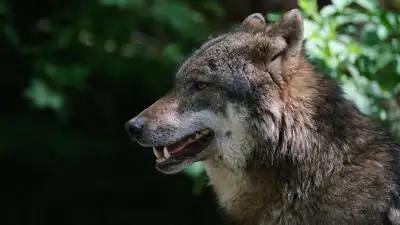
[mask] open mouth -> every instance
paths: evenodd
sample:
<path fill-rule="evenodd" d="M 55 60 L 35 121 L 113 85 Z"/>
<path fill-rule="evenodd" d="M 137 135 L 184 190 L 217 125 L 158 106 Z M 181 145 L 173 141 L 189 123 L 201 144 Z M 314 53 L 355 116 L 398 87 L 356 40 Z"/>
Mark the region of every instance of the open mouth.
<path fill-rule="evenodd" d="M 213 139 L 214 135 L 213 131 L 210 129 L 205 129 L 185 137 L 179 141 L 173 144 L 166 146 L 159 146 L 153 147 L 153 151 L 156 157 L 156 168 L 162 172 L 167 173 L 175 173 L 180 171 L 187 165 L 199 160 L 202 156 L 201 152 L 202 153 L 210 143 Z"/>

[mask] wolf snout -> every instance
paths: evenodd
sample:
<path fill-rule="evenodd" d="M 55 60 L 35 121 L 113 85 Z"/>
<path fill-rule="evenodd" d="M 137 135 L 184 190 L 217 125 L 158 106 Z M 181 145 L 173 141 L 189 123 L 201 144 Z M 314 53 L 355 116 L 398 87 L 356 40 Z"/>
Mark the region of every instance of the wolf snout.
<path fill-rule="evenodd" d="M 125 123 L 125 128 L 129 136 L 132 140 L 137 141 L 141 138 L 143 133 L 143 129 L 146 123 L 147 119 L 143 117 L 137 117 L 139 118 L 134 118 Z"/>

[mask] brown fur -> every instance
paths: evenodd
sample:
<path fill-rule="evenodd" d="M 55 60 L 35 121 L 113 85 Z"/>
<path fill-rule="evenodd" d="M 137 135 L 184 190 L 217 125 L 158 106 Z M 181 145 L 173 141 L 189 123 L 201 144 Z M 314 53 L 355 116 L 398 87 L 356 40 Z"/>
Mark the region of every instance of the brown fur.
<path fill-rule="evenodd" d="M 216 157 L 205 161 L 209 176 L 219 198 L 221 206 L 240 224 L 254 225 L 261 224 L 386 224 L 384 218 L 393 201 L 393 195 L 397 196 L 398 187 L 396 183 L 398 170 L 397 163 L 398 148 L 391 139 L 384 135 L 370 119 L 362 115 L 348 102 L 341 98 L 333 82 L 317 72 L 303 56 L 282 62 L 282 72 L 284 81 L 273 79 L 279 87 L 279 95 L 284 106 L 285 127 L 281 127 L 288 138 L 282 142 L 293 145 L 291 149 L 286 146 L 278 151 L 285 154 L 290 161 L 283 161 L 267 168 L 258 165 L 261 157 L 254 158 L 246 170 L 231 169 Z M 251 26 L 251 15 L 242 25 Z M 264 74 L 255 74 L 254 79 L 265 78 Z M 317 116 L 321 121 L 320 127 L 315 126 Z M 260 29 L 258 20 L 253 28 Z M 267 98 L 264 105 L 268 106 L 271 100 Z M 321 132 L 321 134 L 311 134 L 310 132 Z M 252 30 L 247 27 L 241 29 Z"/>
<path fill-rule="evenodd" d="M 219 198 L 221 206 L 234 218 L 241 224 L 253 225 L 260 224 L 385 224 L 382 219 L 392 204 L 394 195 L 397 196 L 398 186 L 395 182 L 398 171 L 397 164 L 398 159 L 397 155 L 398 147 L 392 141 L 376 128 L 374 123 L 362 115 L 351 105 L 345 101 L 334 108 L 330 108 L 333 102 L 325 102 L 326 106 L 314 103 L 315 97 L 325 93 L 324 84 L 316 80 L 320 75 L 310 70 L 310 65 L 304 61 L 295 78 L 291 80 L 283 94 L 283 99 L 286 103 L 285 110 L 286 114 L 286 130 L 282 131 L 295 140 L 286 140 L 299 148 L 279 150 L 292 151 L 286 153 L 293 161 L 282 163 L 266 168 L 257 164 L 261 157 L 257 155 L 245 171 L 230 170 L 224 163 L 215 157 L 206 161 L 209 176 Z M 315 127 L 313 117 L 318 115 L 346 120 L 347 124 L 343 124 L 339 135 L 332 130 L 332 124 L 322 124 L 319 128 Z M 313 130 L 324 129 L 323 133 L 336 136 L 330 140 L 307 133 L 309 128 Z M 320 115 L 315 111 L 325 111 L 319 107 L 326 107 L 326 115 Z M 340 138 L 340 142 L 336 144 L 334 138 Z M 328 94 L 320 98 L 329 98 Z M 315 140 L 310 140 L 310 136 L 314 136 Z M 335 121 L 324 121 L 330 123 Z"/>

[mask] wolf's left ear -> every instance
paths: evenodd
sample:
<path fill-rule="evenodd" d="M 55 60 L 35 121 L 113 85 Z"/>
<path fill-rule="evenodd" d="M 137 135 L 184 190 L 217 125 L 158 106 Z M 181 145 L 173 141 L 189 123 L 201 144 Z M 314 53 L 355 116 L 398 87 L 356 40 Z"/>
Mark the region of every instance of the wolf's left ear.
<path fill-rule="evenodd" d="M 249 15 L 242 23 L 240 27 L 241 30 L 248 30 L 257 29 L 261 29 L 266 27 L 266 22 L 262 14 L 258 13 L 254 13 L 254 14 Z"/>
<path fill-rule="evenodd" d="M 272 30 L 274 36 L 283 38 L 287 45 L 287 49 L 291 55 L 296 55 L 300 51 L 302 47 L 303 33 L 303 20 L 300 11 L 297 9 L 292 9 L 284 14 L 283 17 L 276 25 Z"/>

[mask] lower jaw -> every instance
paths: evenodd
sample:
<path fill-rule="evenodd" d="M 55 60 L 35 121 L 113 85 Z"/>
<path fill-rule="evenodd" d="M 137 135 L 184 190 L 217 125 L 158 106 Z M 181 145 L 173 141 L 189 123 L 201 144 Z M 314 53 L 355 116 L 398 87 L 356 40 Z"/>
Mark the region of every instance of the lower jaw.
<path fill-rule="evenodd" d="M 169 162 L 161 163 L 156 163 L 156 169 L 160 172 L 165 174 L 170 175 L 176 174 L 181 172 L 192 164 L 196 162 L 203 161 L 210 157 L 212 155 L 210 150 L 204 150 L 203 151 L 197 154 L 196 156 L 192 157 L 187 157 L 184 159 L 176 159 L 172 158 L 167 161 Z"/>
<path fill-rule="evenodd" d="M 185 160 L 183 161 L 171 164 L 165 165 L 156 164 L 156 169 L 160 172 L 164 174 L 171 175 L 176 174 L 182 172 L 182 171 L 193 163 L 195 163 L 190 160 Z"/>

